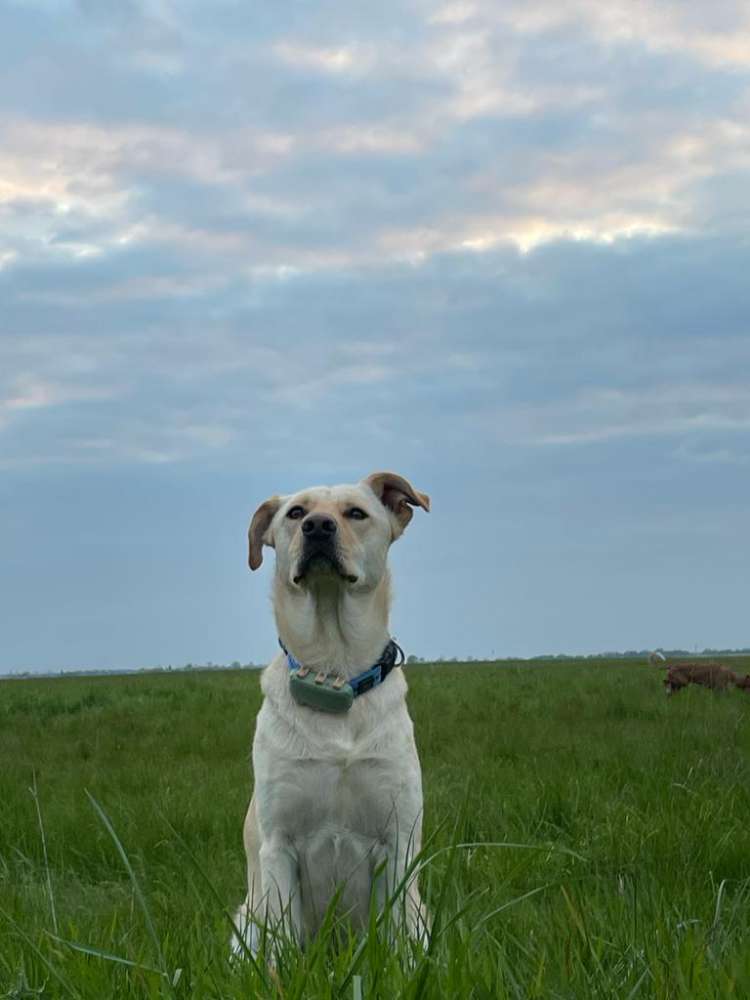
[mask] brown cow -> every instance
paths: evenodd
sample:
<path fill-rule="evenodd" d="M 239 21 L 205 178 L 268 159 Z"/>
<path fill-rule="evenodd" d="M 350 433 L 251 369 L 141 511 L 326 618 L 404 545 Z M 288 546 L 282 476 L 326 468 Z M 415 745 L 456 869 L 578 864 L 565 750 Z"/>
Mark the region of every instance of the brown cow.
<path fill-rule="evenodd" d="M 664 683 L 667 696 L 677 692 L 692 683 L 718 691 L 723 691 L 733 685 L 744 688 L 750 689 L 750 675 L 740 680 L 731 670 L 717 663 L 683 663 L 670 666 Z"/>

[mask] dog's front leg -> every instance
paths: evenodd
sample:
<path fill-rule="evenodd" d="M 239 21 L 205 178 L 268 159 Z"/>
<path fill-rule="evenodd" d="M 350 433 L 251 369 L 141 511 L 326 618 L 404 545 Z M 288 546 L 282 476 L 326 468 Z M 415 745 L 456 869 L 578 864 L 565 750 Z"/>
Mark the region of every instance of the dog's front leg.
<path fill-rule="evenodd" d="M 419 866 L 414 866 L 414 859 L 421 851 L 421 822 L 416 822 L 406 837 L 402 834 L 397 843 L 394 860 L 395 867 L 394 880 L 397 886 L 407 879 L 403 892 L 401 912 L 404 927 L 411 938 L 423 948 L 427 948 L 430 938 L 430 922 L 429 915 L 420 895 L 418 881 Z M 410 870 L 410 876 L 406 875 Z"/>
<path fill-rule="evenodd" d="M 260 869 L 262 890 L 265 902 L 265 918 L 268 929 L 290 938 L 298 944 L 303 944 L 302 906 L 301 897 L 298 859 L 290 844 L 279 838 L 275 838 L 262 844 L 259 853 Z"/>
<path fill-rule="evenodd" d="M 416 870 L 406 877 L 415 853 L 413 843 L 400 844 L 396 842 L 389 851 L 387 847 L 376 855 L 376 867 L 373 888 L 379 912 L 383 910 L 390 896 L 391 914 L 395 926 L 402 929 L 424 949 L 428 946 L 430 934 L 430 920 L 425 906 L 421 899 Z M 395 899 L 391 896 L 399 886 L 400 890 Z"/>
<path fill-rule="evenodd" d="M 431 927 L 429 915 L 424 903 L 421 898 L 416 877 L 407 885 L 405 904 L 405 917 L 407 933 L 426 951 L 430 941 Z"/>

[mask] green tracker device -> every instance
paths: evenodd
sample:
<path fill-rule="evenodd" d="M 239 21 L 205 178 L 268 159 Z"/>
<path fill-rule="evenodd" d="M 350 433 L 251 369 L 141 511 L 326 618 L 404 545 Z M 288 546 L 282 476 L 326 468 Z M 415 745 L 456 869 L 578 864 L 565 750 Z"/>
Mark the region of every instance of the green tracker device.
<path fill-rule="evenodd" d="M 302 665 L 286 648 L 280 638 L 279 643 L 286 656 L 289 669 L 289 686 L 292 697 L 299 704 L 320 711 L 336 714 L 344 714 L 350 710 L 353 700 L 382 683 L 394 668 L 401 665 L 405 658 L 403 652 L 393 638 L 389 641 L 377 662 L 366 670 L 348 679 L 325 669 L 316 670 Z"/>
<path fill-rule="evenodd" d="M 297 703 L 324 712 L 336 714 L 343 714 L 349 711 L 353 702 L 354 694 L 352 687 L 344 678 L 336 674 L 329 674 L 324 671 L 315 672 L 310 668 L 302 666 L 290 673 L 289 684 L 291 695 Z"/>

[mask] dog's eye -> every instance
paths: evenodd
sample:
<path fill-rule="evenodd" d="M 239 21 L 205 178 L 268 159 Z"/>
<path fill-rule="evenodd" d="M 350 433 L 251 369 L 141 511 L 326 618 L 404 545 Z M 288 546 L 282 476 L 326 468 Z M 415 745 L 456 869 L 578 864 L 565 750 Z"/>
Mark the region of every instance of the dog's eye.
<path fill-rule="evenodd" d="M 365 520 L 368 516 L 366 512 L 360 508 L 354 507 L 347 511 L 347 517 L 351 519 L 358 520 Z"/>
<path fill-rule="evenodd" d="M 289 509 L 286 516 L 291 519 L 299 519 L 305 516 L 304 507 L 296 505 Z"/>

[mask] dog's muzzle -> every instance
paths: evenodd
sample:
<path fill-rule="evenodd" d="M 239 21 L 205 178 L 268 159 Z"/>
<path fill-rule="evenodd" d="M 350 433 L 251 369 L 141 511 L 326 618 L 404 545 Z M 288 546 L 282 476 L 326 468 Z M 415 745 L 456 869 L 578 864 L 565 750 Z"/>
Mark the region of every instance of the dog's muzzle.
<path fill-rule="evenodd" d="M 303 538 L 303 550 L 294 579 L 294 584 L 299 584 L 312 569 L 332 572 L 349 582 L 356 582 L 357 577 L 346 572 L 339 557 L 337 545 L 337 526 L 335 520 L 325 515 L 310 514 L 303 520 L 301 527 Z"/>

